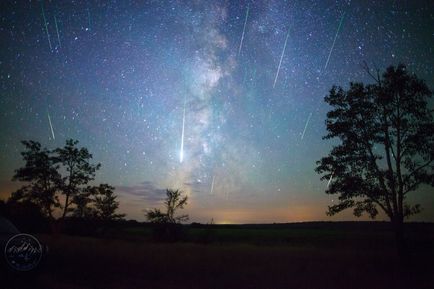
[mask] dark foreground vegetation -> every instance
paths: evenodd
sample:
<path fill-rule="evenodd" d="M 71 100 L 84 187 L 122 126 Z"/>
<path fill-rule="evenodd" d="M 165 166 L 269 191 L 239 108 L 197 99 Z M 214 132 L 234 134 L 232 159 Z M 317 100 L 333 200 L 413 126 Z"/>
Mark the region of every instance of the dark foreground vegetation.
<path fill-rule="evenodd" d="M 0 201 L 0 215 L 10 219 L 24 232 L 34 232 L 50 249 L 50 253 L 38 269 L 29 273 L 19 274 L 2 269 L 0 288 L 226 288 L 318 288 L 374 288 L 415 289 L 434 288 L 434 224 L 404 223 L 405 219 L 420 212 L 422 205 L 410 202 L 406 195 L 416 192 L 421 185 L 434 186 L 434 121 L 429 103 L 432 93 L 423 80 L 408 72 L 405 66 L 390 67 L 381 75 L 378 69 L 374 72 L 366 65 L 367 74 L 374 79 L 375 84 L 351 83 L 348 90 L 334 86 L 325 100 L 333 109 L 327 113 L 327 139 L 340 139 L 327 156 L 318 161 L 316 170 L 324 181 L 328 181 L 326 193 L 337 196 L 339 201 L 328 208 L 328 214 L 332 215 L 351 208 L 357 218 L 366 213 L 373 219 L 382 211 L 390 222 L 301 223 L 297 224 L 250 225 L 183 224 L 189 217 L 178 213 L 187 205 L 188 198 L 181 190 L 167 189 L 162 208 L 155 208 L 145 213 L 148 223 L 123 220 L 124 215 L 117 213 L 119 205 L 114 187 L 107 184 L 91 185 L 100 164 L 92 164 L 92 156 L 87 149 L 78 147 L 78 140 L 67 140 L 64 147 L 49 150 L 36 141 L 22 141 L 25 149 L 21 154 L 25 164 L 16 170 L 12 180 L 24 183 L 7 201 Z M 53 217 L 60 212 L 61 218 Z"/>
<path fill-rule="evenodd" d="M 123 222 L 121 226 L 115 227 L 101 235 L 84 236 L 60 234 L 38 234 L 39 238 L 50 247 L 50 255 L 37 271 L 25 274 L 14 274 L 10 272 L 4 277 L 3 288 L 212 288 L 434 288 L 434 225 L 418 223 L 406 224 L 406 235 L 408 255 L 406 260 L 399 259 L 396 253 L 393 228 L 387 223 L 362 222 L 281 224 L 267 225 L 207 225 L 195 224 L 181 227 L 180 242 L 154 242 L 152 226 L 133 222 Z"/>

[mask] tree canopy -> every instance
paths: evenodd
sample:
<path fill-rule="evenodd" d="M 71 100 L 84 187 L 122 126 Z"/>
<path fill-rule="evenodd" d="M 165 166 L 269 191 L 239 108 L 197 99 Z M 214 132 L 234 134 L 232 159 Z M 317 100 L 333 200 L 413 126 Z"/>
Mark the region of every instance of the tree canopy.
<path fill-rule="evenodd" d="M 350 83 L 348 90 L 334 86 L 325 100 L 333 109 L 327 113 L 326 125 L 328 133 L 323 139 L 339 139 L 340 143 L 334 146 L 330 153 L 319 161 L 316 171 L 323 175 L 321 179 L 330 181 L 326 193 L 339 195 L 338 202 L 328 208 L 328 214 L 332 215 L 349 208 L 354 208 L 354 215 L 359 216 L 366 212 L 374 219 L 381 209 L 400 230 L 404 218 L 420 212 L 421 208 L 420 204 L 411 204 L 408 199 L 408 194 L 418 189 L 421 184 L 434 186 L 434 132 L 433 109 L 429 107 L 428 102 L 433 93 L 422 79 L 408 72 L 406 66 L 401 64 L 396 67 L 390 65 L 381 76 L 378 70 L 374 73 L 367 68 L 368 73 L 376 82 L 372 84 Z"/>
<path fill-rule="evenodd" d="M 91 164 L 92 155 L 87 148 L 77 148 L 78 141 L 69 139 L 63 148 L 58 148 L 51 150 L 42 147 L 40 143 L 35 141 L 21 141 L 26 148 L 21 154 L 25 163 L 23 167 L 16 170 L 12 180 L 27 183 L 12 194 L 7 204 L 17 202 L 24 203 L 29 202 L 36 205 L 45 216 L 53 219 L 53 213 L 56 208 L 62 209 L 62 218 L 65 218 L 68 214 L 77 217 L 97 218 L 103 220 L 115 220 L 121 218 L 125 215 L 115 213 L 119 206 L 114 193 L 114 187 L 107 184 L 101 184 L 97 186 L 90 186 L 89 182 L 94 181 L 96 171 L 100 168 L 100 164 Z"/>
<path fill-rule="evenodd" d="M 94 180 L 95 172 L 100 168 L 100 164 L 95 165 L 90 163 L 92 157 L 87 148 L 77 148 L 78 141 L 69 139 L 63 148 L 58 148 L 54 150 L 56 161 L 63 165 L 67 173 L 62 179 L 61 190 L 65 197 L 65 201 L 63 207 L 63 216 L 64 218 L 69 211 L 70 205 L 74 203 L 74 198 L 80 199 L 79 194 L 86 194 L 86 186 L 90 181 Z"/>
<path fill-rule="evenodd" d="M 166 212 L 163 212 L 159 209 L 154 209 L 146 213 L 146 215 L 149 221 L 155 223 L 169 223 L 174 224 L 183 222 L 188 220 L 188 215 L 183 215 L 177 216 L 175 215 L 178 210 L 184 208 L 187 203 L 188 197 L 183 195 L 183 192 L 179 190 L 175 190 L 167 189 L 166 192 L 166 198 L 164 202 L 164 205 Z"/>
<path fill-rule="evenodd" d="M 60 207 L 59 199 L 56 193 L 61 182 L 61 176 L 58 171 L 59 167 L 56 161 L 53 157 L 48 149 L 42 148 L 40 143 L 33 141 L 22 141 L 22 143 L 25 147 L 25 149 L 21 154 L 25 162 L 24 166 L 16 170 L 12 180 L 17 181 L 26 182 L 27 184 L 23 186 L 11 195 L 11 201 L 19 200 L 30 201 L 38 205 L 42 212 L 47 216 L 52 218 L 54 208 Z"/>
<path fill-rule="evenodd" d="M 94 186 L 89 188 L 90 194 L 95 197 L 92 200 L 94 204 L 96 217 L 104 221 L 108 221 L 121 219 L 126 215 L 122 214 L 117 214 L 116 212 L 119 206 L 119 202 L 115 199 L 118 197 L 114 194 L 114 187 L 107 184 L 101 184 L 98 186 Z"/>

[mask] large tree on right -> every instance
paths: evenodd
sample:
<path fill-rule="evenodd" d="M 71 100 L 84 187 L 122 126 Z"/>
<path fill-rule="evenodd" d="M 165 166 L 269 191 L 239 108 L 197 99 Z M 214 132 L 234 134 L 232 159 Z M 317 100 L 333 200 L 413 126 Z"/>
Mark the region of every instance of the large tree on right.
<path fill-rule="evenodd" d="M 328 208 L 328 214 L 333 215 L 351 207 L 357 217 L 367 212 L 374 219 L 381 209 L 390 219 L 394 226 L 398 244 L 402 244 L 404 219 L 419 212 L 421 208 L 419 204 L 413 204 L 408 201 L 408 195 L 418 189 L 421 184 L 434 186 L 434 132 L 433 109 L 429 107 L 429 100 L 432 96 L 432 92 L 424 82 L 415 75 L 408 72 L 405 65 L 400 64 L 396 67 L 390 65 L 381 76 L 378 70 L 374 73 L 367 67 L 367 73 L 376 81 L 372 84 L 350 83 L 348 90 L 334 86 L 325 100 L 333 109 L 327 113 L 326 125 L 328 133 L 323 139 L 340 139 L 328 155 L 317 162 L 316 171 L 322 175 L 321 179 L 329 181 L 326 193 L 338 195 L 338 202 Z"/>

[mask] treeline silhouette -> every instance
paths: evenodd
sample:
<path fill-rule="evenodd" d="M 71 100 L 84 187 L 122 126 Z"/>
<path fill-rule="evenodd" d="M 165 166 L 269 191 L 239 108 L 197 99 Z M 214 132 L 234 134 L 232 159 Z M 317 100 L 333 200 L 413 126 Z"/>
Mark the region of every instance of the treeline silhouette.
<path fill-rule="evenodd" d="M 117 213 L 119 205 L 113 186 L 107 184 L 89 185 L 89 182 L 94 181 L 96 171 L 100 169 L 101 164 L 91 164 L 92 157 L 87 148 L 78 147 L 78 140 L 67 139 L 64 147 L 51 150 L 44 147 L 37 141 L 21 141 L 25 148 L 21 154 L 25 165 L 15 170 L 13 180 L 25 183 L 21 188 L 11 194 L 10 198 L 6 201 L 0 201 L 0 215 L 9 218 L 22 231 L 38 233 L 61 233 L 91 236 L 114 236 L 118 234 L 119 230 L 137 222 L 124 220 L 124 214 Z M 146 217 L 150 222 L 144 226 L 152 228 L 154 239 L 161 241 L 176 241 L 182 239 L 183 229 L 180 223 L 188 220 L 188 215 L 176 216 L 177 211 L 184 208 L 187 204 L 188 197 L 181 191 L 167 189 L 164 204 L 164 211 L 156 208 L 147 212 Z"/>
<path fill-rule="evenodd" d="M 408 71 L 406 65 L 390 66 L 382 75 L 378 69 L 370 69 L 365 62 L 364 68 L 375 83 L 369 84 L 351 82 L 348 89 L 333 86 L 324 101 L 333 108 L 327 114 L 326 124 L 327 134 L 323 139 L 334 139 L 338 141 L 327 156 L 318 161 L 316 171 L 323 175 L 320 179 L 328 181 L 326 194 L 336 195 L 334 204 L 328 207 L 327 215 L 333 215 L 352 207 L 354 216 L 366 214 L 373 219 L 381 212 L 388 217 L 394 228 L 397 248 L 400 253 L 405 252 L 404 235 L 404 219 L 416 214 L 422 210 L 422 206 L 408 197 L 422 185 L 434 187 L 434 129 L 433 110 L 429 102 L 432 92 L 423 80 Z"/>
<path fill-rule="evenodd" d="M 382 75 L 378 69 L 372 70 L 365 64 L 364 68 L 375 83 L 369 84 L 351 82 L 348 89 L 333 86 L 324 101 L 333 108 L 327 113 L 326 126 L 328 134 L 323 139 L 338 139 L 329 154 L 317 162 L 316 172 L 322 175 L 321 179 L 328 181 L 326 194 L 336 195 L 336 202 L 327 209 L 330 216 L 351 208 L 357 218 L 366 213 L 373 219 L 381 212 L 389 218 L 394 231 L 398 248 L 404 249 L 404 219 L 422 211 L 422 206 L 411 201 L 407 196 L 423 185 L 434 187 L 434 128 L 433 111 L 428 102 L 433 93 L 423 80 L 408 71 L 405 65 L 389 66 Z M 15 191 L 7 201 L 0 202 L 0 213 L 9 217 L 26 229 L 87 234 L 105 234 L 123 222 L 124 215 L 117 213 L 119 205 L 113 187 L 107 184 L 89 185 L 102 165 L 91 163 L 92 156 L 87 149 L 77 147 L 79 141 L 68 139 L 64 147 L 51 150 L 42 147 L 40 143 L 33 141 L 22 141 L 25 149 L 21 154 L 26 165 L 15 171 L 13 180 L 26 183 L 19 190 Z M 181 239 L 184 231 L 181 223 L 188 220 L 188 216 L 175 214 L 187 205 L 187 198 L 182 191 L 167 189 L 163 210 L 157 208 L 149 211 L 145 215 L 153 230 L 155 239 L 174 241 Z M 55 212 L 61 217 L 55 218 Z"/>
<path fill-rule="evenodd" d="M 95 178 L 95 173 L 102 165 L 91 163 L 92 156 L 86 147 L 78 147 L 78 140 L 67 139 L 64 147 L 51 150 L 44 147 L 37 141 L 22 141 L 25 150 L 21 154 L 24 162 L 23 166 L 15 170 L 13 180 L 21 182 L 25 184 L 12 194 L 8 200 L 0 202 L 0 214 L 12 220 L 22 231 L 35 232 L 69 233 L 86 234 L 103 234 L 118 221 L 122 219 L 125 215 L 117 213 L 119 205 L 113 186 L 107 184 L 89 185 Z"/>

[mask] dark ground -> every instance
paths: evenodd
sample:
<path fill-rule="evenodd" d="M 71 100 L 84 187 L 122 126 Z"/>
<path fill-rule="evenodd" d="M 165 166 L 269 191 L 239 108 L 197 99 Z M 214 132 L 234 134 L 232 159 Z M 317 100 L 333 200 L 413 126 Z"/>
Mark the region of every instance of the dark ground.
<path fill-rule="evenodd" d="M 161 243 L 152 241 L 149 228 L 136 225 L 126 226 L 111 234 L 110 238 L 39 234 L 39 238 L 50 247 L 50 254 L 38 270 L 23 275 L 2 271 L 3 284 L 0 288 L 106 288 L 247 288 L 319 288 L 404 288 L 434 288 L 434 224 L 407 224 L 408 261 L 402 262 L 398 257 L 394 247 L 393 234 L 385 223 L 364 223 L 347 222 L 343 223 L 312 223 L 269 225 L 220 225 L 206 226 L 200 225 L 185 227 L 182 243 Z"/>

